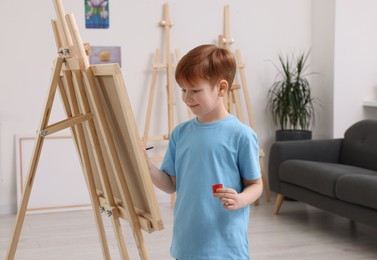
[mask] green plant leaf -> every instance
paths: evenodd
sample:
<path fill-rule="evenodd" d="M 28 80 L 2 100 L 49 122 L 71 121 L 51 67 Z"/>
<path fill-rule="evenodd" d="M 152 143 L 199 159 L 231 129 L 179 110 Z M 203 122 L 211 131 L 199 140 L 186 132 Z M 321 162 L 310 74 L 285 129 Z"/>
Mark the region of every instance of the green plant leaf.
<path fill-rule="evenodd" d="M 272 115 L 273 120 L 280 130 L 308 130 L 314 118 L 314 100 L 311 96 L 311 87 L 307 77 L 311 74 L 305 74 L 308 67 L 307 63 L 310 51 L 306 53 L 302 51 L 296 59 L 293 54 L 290 58 L 288 55 L 285 59 L 282 55 L 279 55 L 279 66 L 275 65 L 278 71 L 276 79 L 269 90 L 268 95 L 268 108 Z"/>

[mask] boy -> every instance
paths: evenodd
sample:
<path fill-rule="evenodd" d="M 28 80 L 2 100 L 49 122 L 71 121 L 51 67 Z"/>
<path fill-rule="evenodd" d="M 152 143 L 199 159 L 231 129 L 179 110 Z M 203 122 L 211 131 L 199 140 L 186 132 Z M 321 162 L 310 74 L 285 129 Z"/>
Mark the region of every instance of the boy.
<path fill-rule="evenodd" d="M 231 86 L 236 72 L 236 63 L 234 57 L 229 51 L 219 48 L 214 45 L 201 45 L 188 52 L 179 62 L 176 69 L 175 77 L 182 91 L 182 100 L 197 117 L 177 126 L 172 133 L 166 153 L 160 170 L 156 167 L 146 155 L 151 178 L 155 186 L 168 193 L 178 192 L 174 210 L 174 220 L 172 244 L 170 250 L 172 257 L 180 260 L 193 259 L 197 260 L 224 259 L 249 259 L 248 252 L 248 228 L 250 205 L 260 197 L 262 190 L 262 185 L 259 161 L 259 150 L 256 134 L 251 128 L 243 124 L 234 116 L 229 114 L 224 105 L 223 98 Z M 222 183 L 225 188 L 218 188 L 213 194 L 212 185 Z"/>

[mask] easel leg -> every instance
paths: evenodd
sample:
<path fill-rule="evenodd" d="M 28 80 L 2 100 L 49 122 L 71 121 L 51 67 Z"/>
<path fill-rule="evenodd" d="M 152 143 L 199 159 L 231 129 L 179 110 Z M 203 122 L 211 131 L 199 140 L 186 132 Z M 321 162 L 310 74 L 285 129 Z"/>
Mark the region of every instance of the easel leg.
<path fill-rule="evenodd" d="M 32 190 L 33 182 L 35 178 L 36 171 L 42 149 L 44 138 L 38 133 L 29 171 L 29 173 L 26 181 L 20 206 L 17 215 L 15 227 L 11 242 L 6 259 L 9 260 L 13 260 L 15 255 L 16 250 L 19 240 L 30 196 Z M 54 73 L 50 83 L 49 93 L 46 101 L 44 113 L 41 122 L 39 130 L 43 130 L 48 126 L 48 122 L 50 115 L 53 102 L 58 84 L 59 76 L 62 67 L 63 59 L 59 58 L 55 61 L 54 68 Z"/>
<path fill-rule="evenodd" d="M 42 148 L 43 138 L 39 136 L 36 142 L 36 147 L 35 145 L 33 156 L 32 163 L 23 193 L 21 204 L 17 214 L 16 223 L 11 243 L 9 249 L 8 254 L 6 260 L 10 260 L 14 259 L 15 254 L 19 239 L 22 228 L 24 221 L 26 211 L 31 192 L 34 179 L 37 167 L 38 162 Z"/>
<path fill-rule="evenodd" d="M 176 193 L 173 193 L 171 196 L 171 208 L 174 208 L 175 203 L 176 199 Z"/>
<path fill-rule="evenodd" d="M 92 208 L 94 216 L 96 220 L 97 229 L 100 241 L 102 252 L 105 259 L 110 259 L 110 253 L 106 237 L 105 229 L 103 223 L 101 215 L 99 211 L 100 205 L 97 195 L 95 185 L 88 152 L 87 147 L 84 141 L 85 139 L 83 127 L 82 125 L 78 125 L 71 128 L 72 135 L 74 136 L 76 148 L 80 159 L 84 175 L 88 189 L 91 200 Z M 60 92 L 63 103 L 68 118 L 74 115 L 79 114 L 79 109 L 77 99 L 77 97 L 75 93 L 71 73 L 65 73 L 65 84 L 62 82 L 60 82 L 59 87 Z M 71 100 L 71 107 L 68 101 Z"/>
<path fill-rule="evenodd" d="M 129 260 L 127 249 L 125 246 L 126 242 L 125 242 L 121 227 L 120 221 L 118 217 L 114 218 L 112 217 L 111 221 L 113 226 L 116 238 L 116 240 L 118 244 L 119 251 L 121 255 L 121 259 L 124 260 Z"/>
<path fill-rule="evenodd" d="M 250 97 L 248 90 L 247 83 L 246 85 L 245 67 L 244 63 L 243 63 L 240 50 L 236 50 L 236 58 L 238 66 L 244 94 L 247 111 L 249 119 L 249 124 L 255 131 L 256 129 L 254 124 L 254 120 L 252 111 L 252 107 Z M 261 170 L 263 185 L 263 191 L 267 202 L 270 202 L 270 192 L 269 188 L 266 174 L 264 169 L 263 162 L 264 153 L 262 149 L 260 151 L 260 155 L 259 159 Z M 258 205 L 258 201 L 256 201 L 256 205 Z"/>
<path fill-rule="evenodd" d="M 158 70 L 158 66 L 157 68 L 156 65 L 159 61 L 160 59 L 160 49 L 157 49 L 156 53 L 154 57 L 153 65 L 152 70 L 152 81 L 151 81 L 149 97 L 147 110 L 147 114 L 145 123 L 144 132 L 142 139 L 143 145 L 146 146 L 148 141 L 150 124 L 151 116 L 152 109 L 156 82 Z"/>
<path fill-rule="evenodd" d="M 262 180 L 263 182 L 263 189 L 265 198 L 267 202 L 270 202 L 270 192 L 268 184 L 267 178 L 263 165 L 263 160 L 260 156 L 259 160 L 261 169 Z"/>
<path fill-rule="evenodd" d="M 241 122 L 244 122 L 241 106 L 241 103 L 239 95 L 237 91 L 237 89 L 231 90 L 232 92 L 232 100 L 235 105 L 236 111 L 237 116 Z"/>

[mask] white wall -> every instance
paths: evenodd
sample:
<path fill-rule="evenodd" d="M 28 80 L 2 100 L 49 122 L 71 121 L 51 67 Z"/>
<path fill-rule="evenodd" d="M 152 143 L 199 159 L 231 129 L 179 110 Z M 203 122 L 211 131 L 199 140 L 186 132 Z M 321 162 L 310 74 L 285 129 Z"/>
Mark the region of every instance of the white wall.
<path fill-rule="evenodd" d="M 362 104 L 364 100 L 373 99 L 377 100 L 377 16 L 374 14 L 377 9 L 377 1 L 371 0 L 363 0 L 359 1 L 351 0 L 338 0 L 336 4 L 335 25 L 336 23 L 335 38 L 334 75 L 334 96 L 333 103 L 334 109 L 333 113 L 334 137 L 342 137 L 345 130 L 358 119 L 365 118 L 372 118 L 377 119 L 377 108 L 364 108 Z"/>
<path fill-rule="evenodd" d="M 313 97 L 319 97 L 315 100 L 316 104 L 316 110 L 314 122 L 315 127 L 314 138 L 323 139 L 332 136 L 333 130 L 333 93 L 334 71 L 334 42 L 335 20 L 334 14 L 335 12 L 335 1 L 321 0 L 316 0 L 312 2 L 312 55 L 312 72 L 317 73 L 312 75 Z"/>
<path fill-rule="evenodd" d="M 255 122 L 261 145 L 268 157 L 269 148 L 274 139 L 275 126 L 266 110 L 266 97 L 268 89 L 276 76 L 276 72 L 271 62 L 277 62 L 277 55 L 281 53 L 296 52 L 312 48 L 313 71 L 319 71 L 325 79 L 314 92 L 322 101 L 324 108 L 318 112 L 316 125 L 314 129 L 314 138 L 324 138 L 332 136 L 332 121 L 334 116 L 334 127 L 340 127 L 338 122 L 345 118 L 350 122 L 365 116 L 359 112 L 349 117 L 339 113 L 341 109 L 338 99 L 334 98 L 336 104 L 332 109 L 333 71 L 334 67 L 336 86 L 340 85 L 341 75 L 351 76 L 345 83 L 356 81 L 364 96 L 371 94 L 369 88 L 373 80 L 371 72 L 376 66 L 371 57 L 362 63 L 363 72 L 367 69 L 370 74 L 366 81 L 357 80 L 365 73 L 358 74 L 354 66 L 352 71 L 342 63 L 343 54 L 358 57 L 361 50 L 364 55 L 374 51 L 374 42 L 363 44 L 346 33 L 348 25 L 347 11 L 353 13 L 353 7 L 358 18 L 363 11 L 367 11 L 370 21 L 365 20 L 355 21 L 360 25 L 373 22 L 372 9 L 377 6 L 371 1 L 337 1 L 336 7 L 340 6 L 335 24 L 336 32 L 336 42 L 335 49 L 341 49 L 343 42 L 347 47 L 342 51 L 336 51 L 335 62 L 330 58 L 334 56 L 331 47 L 333 40 L 333 31 L 321 22 L 321 8 L 327 9 L 326 20 L 334 24 L 334 1 L 317 5 L 311 0 L 259 0 L 239 1 L 234 0 L 150 1 L 146 0 L 132 1 L 110 0 L 110 28 L 106 30 L 94 29 L 85 29 L 84 3 L 73 0 L 63 0 L 66 12 L 75 15 L 83 41 L 95 45 L 118 45 L 122 47 L 122 70 L 133 110 L 140 132 L 143 130 L 146 111 L 147 95 L 151 78 L 151 66 L 153 54 L 157 48 L 163 48 L 163 31 L 158 25 L 162 19 L 163 3 L 170 3 L 170 15 L 174 25 L 171 30 L 171 50 L 178 48 L 182 55 L 197 45 L 204 43 L 216 43 L 218 35 L 223 33 L 223 9 L 225 5 L 230 5 L 230 30 L 235 42 L 232 46 L 233 50 L 240 49 L 246 67 L 247 81 L 254 111 Z M 0 213 L 14 212 L 16 203 L 16 176 L 14 135 L 35 133 L 39 124 L 51 73 L 52 62 L 56 55 L 55 45 L 49 19 L 56 18 L 52 1 L 45 1 L 36 8 L 34 1 L 14 1 L 6 0 L 0 2 L 1 13 L 0 23 L 9 25 L 9 30 L 3 30 L 0 45 L 0 70 L 2 81 L 0 85 L 0 122 L 1 126 L 0 175 Z M 166 126 L 164 101 L 159 100 L 160 106 L 155 108 L 153 125 L 155 130 Z M 61 120 L 64 114 L 57 99 L 57 108 L 53 112 L 52 121 Z M 176 120 L 186 120 L 186 110 L 180 107 L 180 99 L 176 96 L 176 106 L 180 113 Z M 161 99 L 164 94 L 165 81 L 161 73 L 159 81 L 157 96 Z M 375 31 L 371 24 L 363 30 L 364 35 L 374 38 Z M 356 104 L 348 109 L 361 109 L 361 104 Z M 321 44 L 321 39 L 326 39 L 326 44 Z M 347 63 L 352 64 L 352 60 L 346 59 Z M 334 109 L 333 117 L 328 115 Z M 351 48 L 355 43 L 359 48 Z"/>

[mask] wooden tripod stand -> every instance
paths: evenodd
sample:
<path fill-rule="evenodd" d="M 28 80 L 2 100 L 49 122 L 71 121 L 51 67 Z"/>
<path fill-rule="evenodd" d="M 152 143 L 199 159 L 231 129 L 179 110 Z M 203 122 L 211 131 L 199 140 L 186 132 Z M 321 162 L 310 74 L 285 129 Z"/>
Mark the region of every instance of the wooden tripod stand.
<path fill-rule="evenodd" d="M 17 215 L 15 227 L 6 260 L 13 260 L 15 255 L 35 177 L 38 164 L 45 137 L 66 128 L 70 128 L 73 136 L 82 167 L 90 197 L 99 236 L 104 259 L 111 259 L 101 214 L 104 211 L 110 219 L 113 227 L 121 259 L 129 259 L 124 237 L 122 233 L 120 219 L 125 219 L 130 223 L 141 259 L 149 259 L 142 233 L 142 229 L 149 232 L 163 229 L 162 221 L 137 130 L 120 69 L 118 64 L 96 65 L 89 66 L 86 53 L 90 48 L 82 43 L 73 15 L 65 15 L 61 0 L 53 0 L 58 19 L 52 22 L 58 52 L 58 56 L 55 61 L 49 89 L 36 141 L 28 176 L 19 209 Z M 49 125 L 49 119 L 57 88 L 59 90 L 68 119 Z"/>
<path fill-rule="evenodd" d="M 165 42 L 165 62 L 160 62 L 161 58 L 161 50 L 157 49 L 153 59 L 152 72 L 152 78 L 150 86 L 148 103 L 144 131 L 142 139 L 144 145 L 146 146 L 149 140 L 156 141 L 160 141 L 169 140 L 174 127 L 174 68 L 177 64 L 172 63 L 171 59 L 170 46 L 170 29 L 173 25 L 170 19 L 169 8 L 169 4 L 164 4 L 163 9 L 163 20 L 160 22 L 160 26 L 164 28 Z M 163 135 L 157 136 L 150 136 L 149 134 L 152 110 L 156 86 L 157 76 L 160 69 L 166 69 L 167 91 L 167 100 L 168 122 L 168 133 Z M 178 49 L 176 49 L 175 54 L 177 61 L 180 59 L 180 54 Z M 157 160 L 161 160 L 162 156 L 157 158 L 151 158 Z"/>
<path fill-rule="evenodd" d="M 248 122 L 250 126 L 256 131 L 253 115 L 251 102 L 246 81 L 245 70 L 245 65 L 242 60 L 241 53 L 238 48 L 235 52 L 235 56 L 240 79 L 241 79 L 241 85 L 235 81 L 229 91 L 224 101 L 229 113 L 234 113 L 242 122 L 246 123 L 243 116 L 241 105 L 241 101 L 240 96 L 238 92 L 242 88 L 245 100 L 246 107 L 248 116 Z M 219 47 L 221 47 L 231 51 L 230 48 L 234 41 L 230 36 L 229 15 L 229 6 L 224 6 L 224 35 L 219 35 L 218 40 Z M 263 163 L 264 152 L 263 149 L 260 149 L 259 161 L 262 175 L 263 187 L 265 197 L 267 202 L 271 201 L 270 200 L 270 194 L 266 175 L 264 170 Z M 258 201 L 255 202 L 258 204 Z"/>

